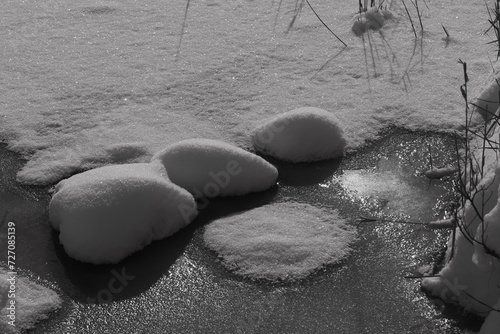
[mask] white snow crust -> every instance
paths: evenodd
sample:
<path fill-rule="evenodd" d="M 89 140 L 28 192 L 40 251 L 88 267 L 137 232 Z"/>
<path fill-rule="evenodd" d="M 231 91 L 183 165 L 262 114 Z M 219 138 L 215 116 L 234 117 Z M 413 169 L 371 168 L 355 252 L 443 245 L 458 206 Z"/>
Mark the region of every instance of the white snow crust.
<path fill-rule="evenodd" d="M 238 274 L 255 279 L 280 280 L 295 280 L 303 278 L 325 265 L 336 263 L 343 259 L 350 251 L 349 245 L 355 238 L 356 230 L 340 217 L 337 211 L 294 202 L 286 202 L 267 205 L 238 214 L 216 220 L 207 226 L 204 233 L 204 241 L 209 248 L 217 252 L 224 266 Z"/>
<path fill-rule="evenodd" d="M 491 71 L 490 59 L 495 57 L 495 45 L 488 45 L 491 36 L 483 35 L 487 25 L 485 4 L 477 0 L 458 3 L 448 0 L 434 4 L 424 17 L 425 37 L 420 43 L 415 43 L 405 10 L 399 1 L 392 1 L 389 8 L 394 18 L 385 22 L 382 30 L 374 31 L 369 38 L 355 36 L 351 31 L 358 9 L 358 3 L 350 0 L 329 1 L 319 0 L 314 5 L 348 47 L 344 48 L 306 7 L 287 35 L 296 2 L 271 3 L 266 0 L 247 2 L 206 1 L 194 3 L 189 7 L 181 47 L 177 49 L 186 6 L 184 2 L 122 0 L 62 1 L 37 0 L 32 2 L 0 1 L 6 33 L 1 36 L 3 55 L 0 119 L 0 139 L 28 160 L 18 175 L 19 181 L 28 184 L 52 184 L 79 171 L 110 164 L 148 161 L 152 153 L 181 140 L 200 137 L 221 140 L 246 149 L 252 146 L 251 131 L 264 120 L 300 106 L 315 106 L 333 112 L 343 124 L 347 151 L 359 148 L 367 140 L 376 139 L 382 129 L 392 126 L 429 130 L 454 131 L 462 125 L 463 100 L 457 87 L 464 81 L 458 58 L 469 61 L 469 88 L 478 87 Z M 126 142 L 133 153 L 129 160 L 122 161 L 108 151 Z M 453 37 L 445 41 L 441 23 Z M 414 8 L 410 8 L 412 17 L 417 17 Z"/>

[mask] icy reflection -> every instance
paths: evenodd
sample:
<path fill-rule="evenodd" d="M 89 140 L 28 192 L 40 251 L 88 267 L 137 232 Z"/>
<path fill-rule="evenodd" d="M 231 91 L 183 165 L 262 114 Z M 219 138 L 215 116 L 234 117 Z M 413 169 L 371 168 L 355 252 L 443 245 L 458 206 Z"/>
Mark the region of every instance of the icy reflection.
<path fill-rule="evenodd" d="M 410 144 L 399 148 L 389 154 L 380 156 L 375 166 L 370 168 L 344 170 L 342 174 L 332 177 L 332 183 L 341 186 L 346 192 L 350 199 L 359 203 L 366 211 L 375 216 L 385 216 L 406 217 L 415 222 L 426 222 L 434 219 L 432 209 L 435 215 L 441 208 L 435 206 L 436 201 L 447 192 L 443 181 L 437 180 L 431 181 L 420 174 L 428 166 L 428 152 L 423 143 L 415 143 L 416 147 Z"/>

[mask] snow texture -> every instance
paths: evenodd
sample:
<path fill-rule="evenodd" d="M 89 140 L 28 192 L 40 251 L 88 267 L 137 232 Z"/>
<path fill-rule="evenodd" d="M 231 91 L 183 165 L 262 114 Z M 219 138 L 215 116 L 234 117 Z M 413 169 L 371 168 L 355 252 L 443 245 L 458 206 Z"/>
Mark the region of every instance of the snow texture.
<path fill-rule="evenodd" d="M 293 162 L 302 162 L 323 160 L 338 157 L 343 155 L 346 144 L 342 128 L 337 118 L 334 114 L 322 109 L 313 107 L 301 107 L 281 114 L 272 118 L 254 130 L 252 136 L 253 145 L 256 150 L 264 154 L 269 155 L 282 160 Z"/>
<path fill-rule="evenodd" d="M 384 128 L 395 126 L 418 130 L 456 131 L 462 124 L 463 99 L 457 87 L 464 78 L 456 58 L 466 55 L 469 62 L 469 87 L 476 87 L 491 71 L 490 59 L 495 57 L 494 45 L 487 44 L 491 36 L 485 35 L 485 5 L 479 1 L 437 5 L 423 17 L 427 39 L 415 44 L 405 10 L 399 1 L 392 1 L 389 7 L 394 19 L 385 21 L 383 29 L 356 37 L 351 31 L 358 3 L 350 0 L 339 0 L 333 5 L 329 0 L 318 0 L 314 5 L 324 17 L 336 23 L 331 27 L 349 47 L 343 48 L 310 10 L 304 10 L 287 34 L 296 5 L 295 1 L 269 4 L 267 0 L 236 2 L 214 0 L 198 2 L 189 7 L 181 47 L 177 49 L 186 6 L 184 2 L 149 0 L 147 4 L 134 0 L 113 1 L 109 0 L 69 1 L 38 0 L 32 2 L 0 1 L 6 32 L 1 35 L 5 64 L 2 68 L 2 106 L 0 110 L 0 139 L 28 160 L 18 175 L 19 181 L 28 184 L 52 184 L 79 171 L 110 164 L 148 161 L 152 153 L 181 140 L 198 137 L 211 138 L 228 142 L 247 149 L 251 147 L 251 132 L 262 120 L 301 106 L 312 105 L 331 111 L 343 122 L 348 151 L 361 147 L 368 140 L 376 139 Z M 124 143 L 136 154 L 132 160 L 120 161 L 107 151 Z M 441 22 L 456 40 L 444 41 Z M 415 9 L 410 7 L 411 15 L 416 18 Z"/>
<path fill-rule="evenodd" d="M 211 198 L 219 196 L 237 196 L 268 189 L 276 183 L 278 173 L 275 167 L 260 157 L 235 146 L 221 141 L 206 139 L 189 139 L 174 144 L 167 147 L 153 156 L 152 161 L 162 163 L 167 171 L 169 179 L 174 183 L 190 192 L 197 198 Z"/>
<path fill-rule="evenodd" d="M 49 313 L 59 308 L 62 303 L 57 293 L 50 289 L 31 281 L 27 278 L 15 275 L 15 286 L 12 291 L 15 291 L 15 327 L 7 323 L 13 319 L 8 316 L 11 314 L 9 307 L 12 308 L 11 303 L 13 299 L 9 297 L 11 284 L 13 281 L 9 280 L 13 277 L 5 270 L 0 267 L 0 333 L 20 333 L 21 331 L 33 328 L 37 321 L 49 318 Z"/>
<path fill-rule="evenodd" d="M 304 278 L 316 270 L 326 265 L 336 263 L 343 259 L 350 251 L 349 244 L 355 239 L 356 233 L 354 228 L 348 225 L 346 221 L 340 217 L 337 211 L 294 202 L 288 202 L 268 205 L 245 212 L 216 220 L 207 226 L 204 233 L 204 241 L 209 248 L 217 252 L 224 266 L 238 274 L 254 279 L 281 280 L 289 281 Z"/>
<path fill-rule="evenodd" d="M 141 249 L 152 241 L 167 237 L 189 224 L 197 215 L 196 203 L 189 193 L 168 180 L 165 169 L 160 164 L 138 163 L 101 167 L 78 174 L 58 183 L 50 203 L 50 220 L 54 228 L 60 231 L 59 239 L 69 256 L 81 261 L 97 264 L 106 263 L 116 263 L 132 253 Z"/>

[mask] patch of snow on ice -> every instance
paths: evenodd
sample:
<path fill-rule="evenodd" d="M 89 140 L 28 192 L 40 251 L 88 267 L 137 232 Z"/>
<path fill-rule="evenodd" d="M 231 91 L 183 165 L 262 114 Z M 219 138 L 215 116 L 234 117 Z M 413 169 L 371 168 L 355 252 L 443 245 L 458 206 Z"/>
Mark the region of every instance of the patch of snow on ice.
<path fill-rule="evenodd" d="M 255 149 L 260 152 L 277 158 L 283 160 L 293 162 L 302 162 L 323 160 L 342 156 L 346 145 L 346 141 L 343 134 L 343 130 L 336 116 L 328 111 L 319 108 L 311 107 L 302 107 L 277 115 L 255 129 L 252 135 L 253 144 Z"/>
<path fill-rule="evenodd" d="M 81 261 L 97 264 L 104 263 L 116 263 L 132 253 L 141 249 L 152 241 L 164 238 L 189 224 L 197 215 L 196 203 L 189 193 L 168 180 L 165 169 L 159 164 L 126 164 L 98 168 L 81 173 L 62 181 L 57 185 L 49 207 L 52 226 L 60 232 L 60 240 L 69 256 Z"/>
<path fill-rule="evenodd" d="M 48 318 L 50 312 L 60 307 L 61 301 L 57 293 L 50 289 L 33 282 L 26 278 L 15 275 L 15 299 L 9 297 L 12 282 L 11 277 L 6 270 L 0 268 L 0 332 L 5 333 L 17 333 L 21 331 L 33 328 L 36 322 Z M 15 318 L 9 317 L 11 315 L 12 303 L 10 303 L 14 300 L 15 313 L 14 311 Z M 7 323 L 14 319 L 15 327 Z"/>
<path fill-rule="evenodd" d="M 348 225 L 346 221 L 340 217 L 337 211 L 294 202 L 287 202 L 268 205 L 245 212 L 216 220 L 207 226 L 204 233 L 204 240 L 207 246 L 218 253 L 224 265 L 238 274 L 255 279 L 284 280 L 294 280 L 303 278 L 318 269 L 328 264 L 336 263 L 343 259 L 350 251 L 349 244 L 355 239 L 356 233 L 354 228 Z"/>
<path fill-rule="evenodd" d="M 210 198 L 220 196 L 237 196 L 268 189 L 276 183 L 278 173 L 275 167 L 260 157 L 228 143 L 209 139 L 189 139 L 172 144 L 153 156 L 152 161 L 158 161 L 164 165 L 169 178 L 172 182 L 189 191 L 197 198 L 205 197 Z"/>

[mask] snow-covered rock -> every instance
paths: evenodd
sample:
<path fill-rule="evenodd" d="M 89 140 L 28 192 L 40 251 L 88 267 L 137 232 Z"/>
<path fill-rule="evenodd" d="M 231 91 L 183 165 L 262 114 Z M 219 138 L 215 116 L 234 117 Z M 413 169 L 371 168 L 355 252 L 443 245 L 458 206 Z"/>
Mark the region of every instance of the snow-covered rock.
<path fill-rule="evenodd" d="M 132 253 L 141 249 L 152 241 L 164 238 L 189 224 L 197 214 L 196 204 L 194 199 L 188 192 L 169 181 L 162 165 L 146 163 L 115 165 L 98 168 L 81 173 L 62 181 L 57 185 L 50 204 L 50 220 L 54 228 L 60 231 L 60 240 L 69 256 L 81 261 L 97 264 L 104 263 L 116 263 Z"/>
<path fill-rule="evenodd" d="M 342 129 L 336 116 L 325 110 L 313 107 L 301 107 L 278 115 L 268 120 L 253 131 L 252 138 L 254 147 L 258 152 L 275 157 L 282 160 L 293 162 L 302 162 L 323 160 L 342 156 L 346 143 Z"/>
<path fill-rule="evenodd" d="M 24 330 L 30 329 L 34 327 L 37 321 L 49 318 L 49 313 L 59 308 L 61 304 L 61 300 L 57 293 L 50 289 L 33 282 L 26 278 L 15 275 L 11 275 L 5 270 L 0 267 L 0 333 L 19 333 Z M 15 298 L 12 298 L 14 293 Z"/>
<path fill-rule="evenodd" d="M 337 211 L 317 207 L 307 204 L 291 202 L 266 205 L 243 213 L 219 219 L 207 225 L 204 234 L 204 241 L 209 248 L 217 252 L 222 259 L 222 263 L 229 269 L 241 275 L 256 279 L 283 280 L 294 280 L 303 278 L 318 269 L 328 264 L 336 263 L 346 256 L 350 252 L 349 244 L 355 239 L 356 233 L 355 229 L 347 224 L 345 220 L 340 217 Z"/>
<path fill-rule="evenodd" d="M 260 157 L 228 143 L 209 139 L 191 139 L 178 142 L 167 147 L 153 156 L 152 162 L 160 162 L 165 166 L 170 180 L 176 184 L 188 190 L 197 198 L 211 198 L 219 196 L 238 196 L 252 192 L 263 191 L 274 185 L 278 177 L 278 173 L 275 167 Z"/>

